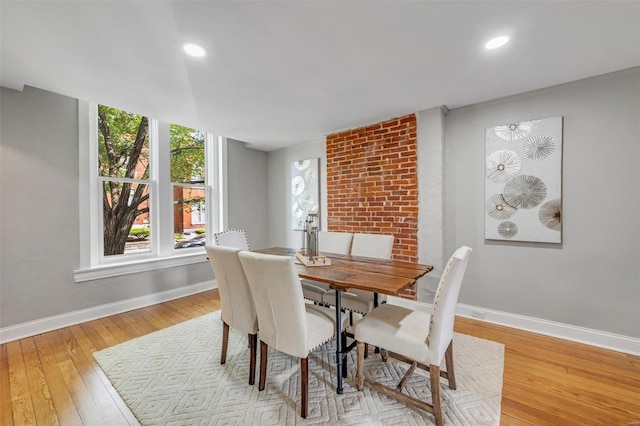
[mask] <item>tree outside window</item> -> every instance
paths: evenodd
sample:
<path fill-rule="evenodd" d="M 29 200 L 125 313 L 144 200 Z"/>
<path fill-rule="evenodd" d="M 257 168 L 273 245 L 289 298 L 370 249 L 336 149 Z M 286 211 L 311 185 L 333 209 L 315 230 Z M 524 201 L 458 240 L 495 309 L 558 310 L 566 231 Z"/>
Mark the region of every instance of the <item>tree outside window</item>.
<path fill-rule="evenodd" d="M 109 256 L 151 251 L 151 243 L 155 237 L 149 229 L 164 230 L 169 224 L 152 226 L 150 212 L 154 202 L 152 187 L 154 183 L 150 178 L 150 158 L 155 158 L 151 152 L 159 144 L 150 142 L 150 118 L 102 105 L 98 105 L 98 171 L 102 192 L 103 256 Z M 204 218 L 205 193 L 205 153 L 204 146 L 205 134 L 197 130 L 171 124 L 169 128 L 170 152 L 163 155 L 170 155 L 170 177 L 174 198 L 174 219 L 173 230 L 178 239 L 184 238 L 184 234 L 195 233 L 202 234 L 207 227 Z M 202 221 L 194 224 L 192 212 Z"/>
<path fill-rule="evenodd" d="M 174 248 L 183 248 L 205 244 L 203 235 L 206 230 L 205 215 L 205 203 L 206 199 L 205 182 L 205 151 L 204 146 L 205 134 L 198 130 L 172 124 L 170 124 L 170 141 L 171 151 L 170 155 L 171 179 L 173 188 L 174 218 L 174 235 L 179 236 L 192 236 L 192 244 L 187 244 L 177 241 Z"/>
<path fill-rule="evenodd" d="M 132 228 L 136 220 L 148 222 L 150 197 L 149 184 L 149 118 L 133 114 L 114 108 L 98 105 L 98 169 L 102 187 L 103 237 L 104 256 L 123 254 Z"/>

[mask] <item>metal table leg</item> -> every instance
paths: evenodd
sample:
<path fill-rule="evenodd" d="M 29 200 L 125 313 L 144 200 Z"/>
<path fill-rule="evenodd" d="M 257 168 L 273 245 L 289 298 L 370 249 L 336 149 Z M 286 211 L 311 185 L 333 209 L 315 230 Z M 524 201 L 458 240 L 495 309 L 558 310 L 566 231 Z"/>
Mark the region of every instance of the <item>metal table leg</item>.
<path fill-rule="evenodd" d="M 379 296 L 377 292 L 374 292 L 374 308 L 378 307 L 379 303 Z M 380 348 L 375 346 L 374 353 L 380 353 Z"/>
<path fill-rule="evenodd" d="M 337 394 L 343 394 L 343 379 L 342 375 L 343 365 L 343 352 L 341 334 L 341 314 L 342 316 L 341 307 L 341 291 L 336 288 L 335 295 L 336 319 L 336 357 L 337 379 Z"/>

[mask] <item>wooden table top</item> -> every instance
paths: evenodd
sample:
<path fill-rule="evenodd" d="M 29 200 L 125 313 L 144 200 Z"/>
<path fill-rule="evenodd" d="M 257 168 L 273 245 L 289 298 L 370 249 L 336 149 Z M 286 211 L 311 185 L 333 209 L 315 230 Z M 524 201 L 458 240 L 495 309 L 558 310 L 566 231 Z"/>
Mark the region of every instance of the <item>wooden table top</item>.
<path fill-rule="evenodd" d="M 374 258 L 324 253 L 321 254 L 331 259 L 332 264 L 328 266 L 312 266 L 308 267 L 296 262 L 299 276 L 303 278 L 326 283 L 339 290 L 346 291 L 350 289 L 358 289 L 390 295 L 397 295 L 403 290 L 416 282 L 416 280 L 432 270 L 433 266 L 397 260 L 383 260 Z M 261 253 L 295 257 L 296 249 L 275 247 L 255 251 Z"/>

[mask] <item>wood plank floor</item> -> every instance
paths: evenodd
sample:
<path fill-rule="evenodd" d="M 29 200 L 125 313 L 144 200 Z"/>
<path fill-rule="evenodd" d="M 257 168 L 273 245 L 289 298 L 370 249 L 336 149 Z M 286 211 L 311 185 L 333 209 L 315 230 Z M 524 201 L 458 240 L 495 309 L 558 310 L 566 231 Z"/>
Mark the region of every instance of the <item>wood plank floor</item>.
<path fill-rule="evenodd" d="M 217 291 L 213 290 L 191 296 L 0 345 L 0 425 L 118 425 L 137 424 L 136 420 L 94 360 L 91 353 L 219 309 L 220 303 Z M 640 357 L 633 356 L 463 318 L 457 318 L 456 331 L 506 344 L 501 423 L 505 425 L 564 425 L 568 424 L 640 426 Z"/>

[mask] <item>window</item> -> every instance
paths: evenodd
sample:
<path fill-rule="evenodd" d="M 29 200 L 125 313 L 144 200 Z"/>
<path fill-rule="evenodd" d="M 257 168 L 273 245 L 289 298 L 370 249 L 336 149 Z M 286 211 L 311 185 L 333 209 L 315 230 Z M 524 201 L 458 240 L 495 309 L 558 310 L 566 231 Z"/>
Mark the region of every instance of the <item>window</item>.
<path fill-rule="evenodd" d="M 149 118 L 109 107 L 98 105 L 98 179 L 101 189 L 100 200 L 102 207 L 102 253 L 105 257 L 132 253 L 149 252 L 151 247 L 149 243 L 153 236 L 149 230 L 149 214 L 153 198 L 150 190 L 151 184 L 149 177 L 150 156 L 149 137 Z M 139 233 L 141 229 L 145 230 L 143 234 Z"/>
<path fill-rule="evenodd" d="M 224 209 L 224 177 L 226 153 L 226 139 L 184 126 L 161 122 L 152 118 L 111 107 L 80 102 L 80 182 L 81 268 L 75 272 L 76 282 L 175 265 L 192 263 L 206 259 L 203 246 L 211 239 L 212 234 L 222 229 Z"/>
<path fill-rule="evenodd" d="M 195 225 L 204 224 L 205 222 L 205 204 L 202 200 L 192 204 L 191 207 L 191 223 Z"/>
<path fill-rule="evenodd" d="M 204 234 L 206 230 L 206 188 L 204 184 L 206 175 L 205 148 L 205 134 L 197 130 L 177 125 L 170 124 L 170 161 L 172 188 L 173 192 L 174 232 L 176 236 L 198 234 Z M 192 247 L 194 245 L 187 245 L 180 241 L 176 241 L 176 249 Z M 204 246 L 204 240 L 201 235 L 195 241 Z"/>

